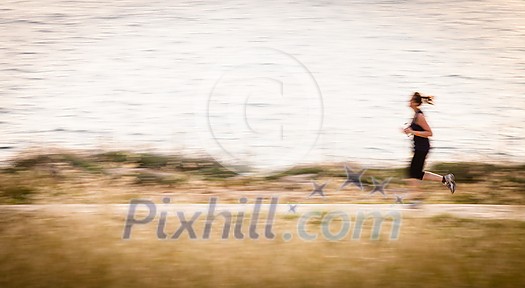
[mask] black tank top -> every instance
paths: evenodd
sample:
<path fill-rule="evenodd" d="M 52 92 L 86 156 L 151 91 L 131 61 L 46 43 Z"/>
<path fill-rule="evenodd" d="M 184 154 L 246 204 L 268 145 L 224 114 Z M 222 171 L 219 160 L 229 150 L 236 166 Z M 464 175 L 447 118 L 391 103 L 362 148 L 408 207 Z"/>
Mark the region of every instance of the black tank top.
<path fill-rule="evenodd" d="M 414 145 L 414 150 L 421 151 L 428 151 L 430 148 L 430 143 L 428 138 L 413 135 Z M 418 109 L 415 114 L 410 126 L 411 129 L 415 131 L 425 131 L 421 126 L 415 123 L 416 120 L 419 113 L 423 114 L 423 112 L 422 111 Z"/>

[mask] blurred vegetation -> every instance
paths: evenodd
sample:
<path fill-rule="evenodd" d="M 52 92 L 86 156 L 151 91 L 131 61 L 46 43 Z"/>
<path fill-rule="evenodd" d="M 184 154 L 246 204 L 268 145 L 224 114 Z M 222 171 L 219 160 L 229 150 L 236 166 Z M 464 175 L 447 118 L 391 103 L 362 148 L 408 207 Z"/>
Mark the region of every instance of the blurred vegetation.
<path fill-rule="evenodd" d="M 136 183 L 139 184 L 162 184 L 172 186 L 181 183 L 183 183 L 186 179 L 183 177 L 166 173 L 141 172 L 136 175 Z"/>
<path fill-rule="evenodd" d="M 10 204 L 31 204 L 31 195 L 35 192 L 34 188 L 33 188 L 18 184 L 14 185 L 2 185 L 0 188 L 0 197 L 5 203 Z"/>
<path fill-rule="evenodd" d="M 322 167 L 314 166 L 311 167 L 296 167 L 289 169 L 289 170 L 274 174 L 275 175 L 266 176 L 267 181 L 268 180 L 274 180 L 287 176 L 292 176 L 308 174 L 319 175 L 325 170 Z"/>
<path fill-rule="evenodd" d="M 293 214 L 275 222 L 276 240 L 266 240 L 262 233 L 260 240 L 220 240 L 221 229 L 213 229 L 210 241 L 190 240 L 185 237 L 177 240 L 156 240 L 157 225 L 153 223 L 133 230 L 131 240 L 121 240 L 123 218 L 115 216 L 114 212 L 90 213 L 73 213 L 67 217 L 55 212 L 42 210 L 37 213 L 7 210 L 0 213 L 0 246 L 7 249 L 0 249 L 0 287 L 238 287 L 474 287 L 525 287 L 525 251 L 522 240 L 525 236 L 525 223 L 521 221 L 459 218 L 443 215 L 426 218 L 404 218 L 399 240 L 388 240 L 390 223 L 386 224 L 378 241 L 370 240 L 371 222 L 366 222 L 361 240 L 351 240 L 349 235 L 341 241 L 328 241 L 321 236 L 313 241 L 304 241 L 295 235 L 288 243 L 281 239 L 282 232 L 295 230 L 298 221 Z M 193 226 L 199 238 L 205 222 L 205 217 L 201 217 Z M 319 219 L 313 219 L 307 227 L 314 233 L 319 233 Z M 168 225 L 166 231 L 170 236 L 177 227 Z"/>
<path fill-rule="evenodd" d="M 50 154 L 38 155 L 15 160 L 12 164 L 10 171 L 26 170 L 34 168 L 38 166 L 48 165 L 54 163 L 65 163 L 70 165 L 73 167 L 85 170 L 86 171 L 95 173 L 103 171 L 101 166 L 95 161 L 91 159 L 81 156 L 83 155 L 68 154 L 70 153 L 60 154 Z"/>
<path fill-rule="evenodd" d="M 149 153 L 136 153 L 124 151 L 111 151 L 92 154 L 66 151 L 31 155 L 22 155 L 16 158 L 0 171 L 0 203 L 9 204 L 30 203 L 58 195 L 66 195 L 74 190 L 78 194 L 75 199 L 88 198 L 95 194 L 105 198 L 97 189 L 116 187 L 140 193 L 135 187 L 148 186 L 148 191 L 167 191 L 166 188 L 180 191 L 184 190 L 193 195 L 213 193 L 218 189 L 236 191 L 261 191 L 287 193 L 287 200 L 303 202 L 312 189 L 311 182 L 328 183 L 325 192 L 328 197 L 323 200 L 339 203 L 390 203 L 393 197 L 370 196 L 366 192 L 373 188 L 372 176 L 380 182 L 390 179 L 386 192 L 398 195 L 407 190 L 406 179 L 406 167 L 366 169 L 356 164 L 347 164 L 356 173 L 364 171 L 361 180 L 366 188 L 362 192 L 351 184 L 338 193 L 338 188 L 346 180 L 345 163 L 327 163 L 299 166 L 272 175 L 260 176 L 251 176 L 239 175 L 227 169 L 210 157 L 188 157 L 180 155 L 168 155 Z M 501 165 L 471 162 L 457 162 L 453 163 L 436 163 L 428 169 L 433 172 L 443 174 L 451 172 L 455 174 L 459 192 L 452 196 L 438 183 L 423 183 L 422 189 L 431 192 L 426 201 L 432 203 L 448 203 L 525 204 L 525 164 L 517 165 Z M 120 199 L 127 199 L 123 191 Z M 311 201 L 319 200 L 314 197 Z"/>
<path fill-rule="evenodd" d="M 129 154 L 124 151 L 110 151 L 112 152 L 107 152 L 94 155 L 93 158 L 101 162 L 111 162 L 120 163 L 128 161 L 128 155 Z"/>
<path fill-rule="evenodd" d="M 432 166 L 431 171 L 442 174 L 453 173 L 455 176 L 456 181 L 463 183 L 473 183 L 482 181 L 486 180 L 487 176 L 494 172 L 503 169 L 495 165 L 490 164 L 467 162 L 459 162 L 457 163 L 439 163 Z M 513 169 L 520 169 L 520 166 L 518 166 Z M 508 169 L 511 167 L 507 167 L 504 169 Z"/>

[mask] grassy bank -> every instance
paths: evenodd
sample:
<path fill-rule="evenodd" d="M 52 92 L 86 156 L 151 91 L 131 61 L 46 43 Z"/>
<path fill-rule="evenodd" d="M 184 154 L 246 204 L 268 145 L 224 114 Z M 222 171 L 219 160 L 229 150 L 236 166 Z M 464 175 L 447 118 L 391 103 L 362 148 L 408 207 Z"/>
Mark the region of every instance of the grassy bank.
<path fill-rule="evenodd" d="M 204 157 L 198 158 L 185 157 L 180 155 L 163 155 L 118 151 L 90 154 L 67 151 L 26 155 L 21 155 L 10 162 L 8 167 L 0 170 L 0 204 L 58 203 L 127 203 L 131 198 L 156 197 L 168 196 L 179 202 L 197 202 L 206 203 L 210 196 L 218 196 L 224 201 L 236 202 L 242 196 L 268 196 L 278 194 L 283 201 L 314 203 L 320 201 L 342 203 L 391 203 L 396 195 L 403 195 L 407 189 L 404 180 L 405 168 L 367 169 L 361 180 L 365 185 L 365 192 L 360 191 L 351 185 L 340 191 L 336 191 L 346 178 L 342 163 L 325 163 L 317 165 L 301 166 L 273 175 L 262 177 L 239 176 L 223 167 L 213 159 Z M 525 165 L 500 165 L 461 162 L 459 163 L 437 163 L 428 169 L 438 173 L 454 172 L 458 185 L 458 192 L 452 197 L 440 183 L 423 183 L 422 188 L 428 195 L 426 202 L 432 203 L 525 204 Z M 372 176 L 381 181 L 392 178 L 386 190 L 387 197 L 378 194 L 372 195 L 365 193 L 373 189 Z M 325 189 L 326 199 L 316 197 L 305 199 L 312 190 L 311 180 L 329 183 Z M 351 164 L 353 169 L 359 170 L 364 167 Z"/>

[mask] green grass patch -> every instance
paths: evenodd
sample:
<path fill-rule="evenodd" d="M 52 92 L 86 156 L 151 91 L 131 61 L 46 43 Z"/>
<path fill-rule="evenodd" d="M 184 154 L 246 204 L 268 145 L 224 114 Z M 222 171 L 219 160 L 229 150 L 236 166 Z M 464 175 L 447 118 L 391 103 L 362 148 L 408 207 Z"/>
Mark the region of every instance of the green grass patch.
<path fill-rule="evenodd" d="M 210 167 L 206 167 L 195 171 L 195 175 L 196 174 L 204 176 L 204 180 L 213 181 L 220 180 L 237 176 L 237 173 L 236 173 L 225 168 L 221 166 L 214 166 Z"/>
<path fill-rule="evenodd" d="M 98 161 L 102 162 L 121 163 L 128 161 L 128 158 L 130 154 L 124 151 L 110 151 L 112 152 L 107 152 L 93 155 L 93 158 Z"/>
<path fill-rule="evenodd" d="M 35 189 L 24 185 L 14 184 L 8 184 L 10 185 L 0 187 L 0 198 L 4 200 L 5 204 L 30 204 L 32 195 L 35 193 Z"/>
<path fill-rule="evenodd" d="M 66 155 L 62 155 L 64 161 L 68 162 L 69 163 L 74 167 L 80 168 L 86 171 L 94 173 L 98 173 L 102 171 L 102 167 L 101 167 L 95 162 L 86 158 L 75 155 L 69 154 L 64 154 Z"/>
<path fill-rule="evenodd" d="M 53 155 L 49 155 L 45 154 L 47 155 L 39 155 L 20 159 L 16 159 L 12 164 L 12 168 L 16 170 L 25 169 L 30 169 L 38 165 L 45 164 L 53 162 L 57 160 L 55 156 Z"/>
<path fill-rule="evenodd" d="M 137 175 L 136 176 L 136 184 L 145 185 L 159 184 L 164 185 L 168 185 L 172 186 L 178 184 L 184 183 L 186 180 L 186 178 L 179 176 L 175 175 L 171 175 L 167 173 L 154 173 L 142 172 Z"/>
<path fill-rule="evenodd" d="M 161 168 L 166 166 L 170 163 L 171 159 L 169 156 L 163 156 L 163 155 L 144 153 L 146 154 L 142 154 L 136 155 L 134 157 L 134 162 L 138 164 L 138 167 L 143 168 Z"/>
<path fill-rule="evenodd" d="M 64 153 L 65 154 L 51 154 L 39 155 L 15 160 L 11 165 L 11 169 L 18 171 L 21 170 L 29 170 L 35 168 L 36 166 L 49 164 L 54 163 L 67 163 L 74 167 L 93 173 L 98 173 L 102 171 L 102 167 L 95 161 L 88 158 L 80 155 Z"/>
<path fill-rule="evenodd" d="M 325 170 L 322 167 L 318 166 L 313 166 L 309 167 L 295 167 L 291 169 L 278 173 L 265 177 L 268 180 L 274 180 L 287 176 L 292 176 L 310 174 L 314 174 L 316 175 L 321 173 Z"/>
<path fill-rule="evenodd" d="M 430 170 L 431 171 L 442 174 L 453 173 L 457 182 L 466 183 L 472 183 L 484 181 L 490 173 L 494 172 L 501 168 L 495 165 L 489 164 L 469 162 L 464 162 L 450 163 L 444 162 L 442 163 L 438 163 L 433 165 Z"/>

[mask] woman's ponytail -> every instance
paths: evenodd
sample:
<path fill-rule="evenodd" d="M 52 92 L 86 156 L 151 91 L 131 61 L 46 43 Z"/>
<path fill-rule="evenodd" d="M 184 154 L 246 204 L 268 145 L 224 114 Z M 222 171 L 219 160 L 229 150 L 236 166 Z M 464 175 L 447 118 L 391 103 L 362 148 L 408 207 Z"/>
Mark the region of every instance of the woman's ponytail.
<path fill-rule="evenodd" d="M 423 104 L 421 103 L 426 103 L 432 105 L 434 104 L 434 96 L 422 96 L 419 92 L 415 92 L 413 95 L 413 98 L 415 102 L 419 105 Z"/>
<path fill-rule="evenodd" d="M 434 96 L 421 96 L 422 99 L 424 103 L 431 104 L 429 105 L 434 105 Z"/>

